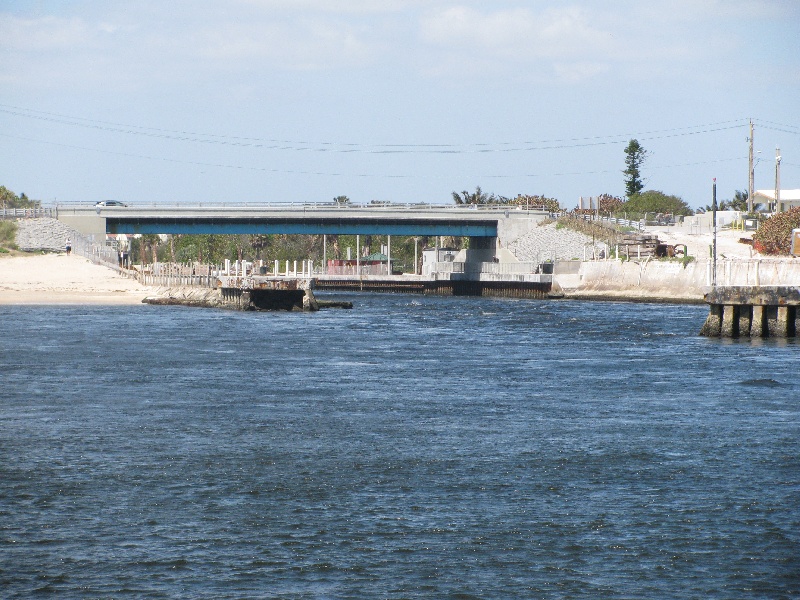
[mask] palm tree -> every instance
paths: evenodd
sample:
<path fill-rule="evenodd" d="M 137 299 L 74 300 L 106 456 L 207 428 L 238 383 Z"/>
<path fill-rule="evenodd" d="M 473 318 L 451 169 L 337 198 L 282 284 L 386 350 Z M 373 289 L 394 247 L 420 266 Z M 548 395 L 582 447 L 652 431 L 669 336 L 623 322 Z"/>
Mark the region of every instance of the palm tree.
<path fill-rule="evenodd" d="M 465 204 L 488 204 L 495 203 L 497 200 L 494 194 L 489 195 L 483 192 L 479 186 L 477 186 L 475 192 L 471 193 L 465 190 L 459 194 L 456 192 L 452 192 L 452 196 L 455 203 L 460 205 Z"/>

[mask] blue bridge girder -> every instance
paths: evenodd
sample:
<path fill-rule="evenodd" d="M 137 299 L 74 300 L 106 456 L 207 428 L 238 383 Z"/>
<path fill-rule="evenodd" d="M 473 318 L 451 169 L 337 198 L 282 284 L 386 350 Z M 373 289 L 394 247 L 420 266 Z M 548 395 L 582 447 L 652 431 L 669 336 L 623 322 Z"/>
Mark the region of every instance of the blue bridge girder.
<path fill-rule="evenodd" d="M 497 221 L 492 219 L 462 221 L 455 218 L 447 220 L 435 220 L 420 218 L 394 219 L 390 217 L 378 218 L 341 217 L 337 218 L 309 217 L 210 217 L 206 216 L 158 217 L 108 216 L 106 220 L 106 232 L 112 234 L 307 234 L 441 236 L 497 237 Z"/>
<path fill-rule="evenodd" d="M 545 218 L 550 214 L 541 207 L 482 205 L 456 205 L 371 203 L 366 205 L 327 203 L 270 203 L 134 204 L 96 205 L 79 203 L 56 205 L 56 217 L 85 234 L 305 234 L 440 236 L 459 236 L 477 238 L 499 238 L 516 229 L 514 223 L 522 225 Z"/>

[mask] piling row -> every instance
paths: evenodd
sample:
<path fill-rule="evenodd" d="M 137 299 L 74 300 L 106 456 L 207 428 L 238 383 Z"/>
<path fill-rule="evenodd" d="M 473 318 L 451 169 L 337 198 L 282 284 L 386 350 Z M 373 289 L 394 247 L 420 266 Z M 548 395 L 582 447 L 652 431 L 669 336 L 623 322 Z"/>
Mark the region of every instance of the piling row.
<path fill-rule="evenodd" d="M 765 337 L 774 337 L 778 338 L 795 337 L 800 329 L 800 289 L 786 286 L 730 287 L 716 288 L 704 296 L 709 306 L 709 314 L 700 332 L 702 336 L 731 338 L 744 337 L 758 338 Z"/>

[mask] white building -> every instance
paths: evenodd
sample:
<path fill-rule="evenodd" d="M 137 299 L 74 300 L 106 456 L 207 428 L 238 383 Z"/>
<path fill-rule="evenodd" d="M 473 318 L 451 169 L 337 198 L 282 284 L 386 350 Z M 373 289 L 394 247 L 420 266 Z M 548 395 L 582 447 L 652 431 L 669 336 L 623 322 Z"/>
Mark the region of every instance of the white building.
<path fill-rule="evenodd" d="M 778 206 L 776 212 L 783 212 L 792 208 L 800 206 L 800 189 L 780 189 L 780 206 Z M 755 205 L 759 203 L 764 204 L 769 208 L 774 207 L 775 201 L 775 189 L 768 190 L 757 190 L 754 194 L 753 200 Z"/>

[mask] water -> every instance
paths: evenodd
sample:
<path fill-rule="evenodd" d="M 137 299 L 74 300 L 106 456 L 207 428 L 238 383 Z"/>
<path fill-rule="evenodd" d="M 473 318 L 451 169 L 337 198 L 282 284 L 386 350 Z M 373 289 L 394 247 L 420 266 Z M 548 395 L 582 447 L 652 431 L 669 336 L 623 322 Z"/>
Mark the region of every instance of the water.
<path fill-rule="evenodd" d="M 40 594 L 60 597 L 488 598 L 785 597 L 800 594 L 800 347 L 795 341 L 720 341 L 696 336 L 708 310 L 699 306 L 354 295 L 355 310 L 316 313 L 244 313 L 175 307 L 0 307 L 0 596 L 14 598 Z"/>

